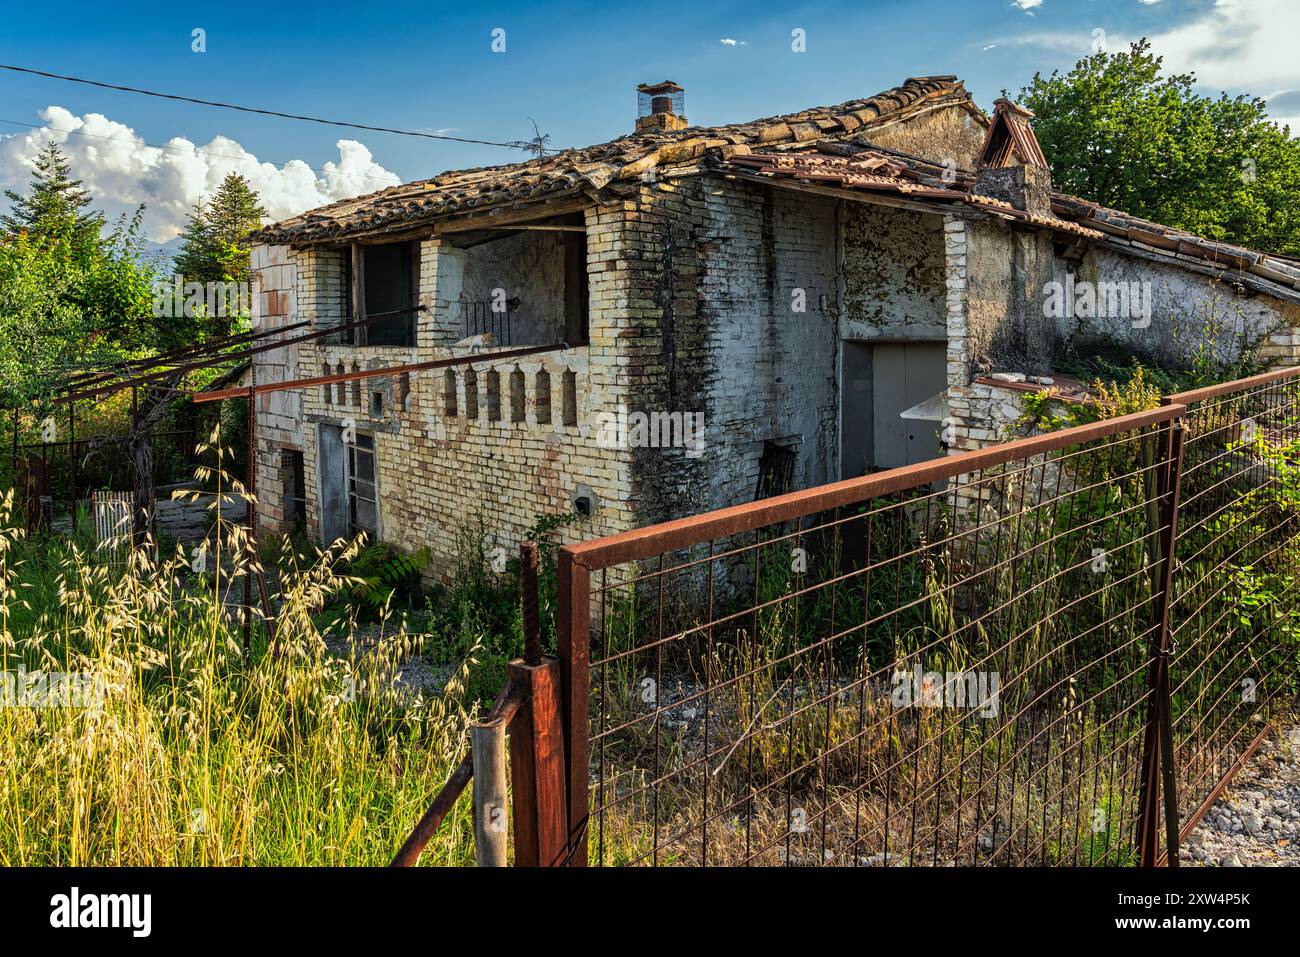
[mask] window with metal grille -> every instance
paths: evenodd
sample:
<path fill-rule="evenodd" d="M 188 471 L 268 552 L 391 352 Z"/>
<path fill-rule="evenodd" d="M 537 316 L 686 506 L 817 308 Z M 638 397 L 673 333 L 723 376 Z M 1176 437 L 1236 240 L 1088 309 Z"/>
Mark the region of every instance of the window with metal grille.
<path fill-rule="evenodd" d="M 366 532 L 370 538 L 376 537 L 378 528 L 378 512 L 374 439 L 372 435 L 357 433 L 353 444 L 348 447 L 348 480 L 349 520 L 352 533 Z"/>

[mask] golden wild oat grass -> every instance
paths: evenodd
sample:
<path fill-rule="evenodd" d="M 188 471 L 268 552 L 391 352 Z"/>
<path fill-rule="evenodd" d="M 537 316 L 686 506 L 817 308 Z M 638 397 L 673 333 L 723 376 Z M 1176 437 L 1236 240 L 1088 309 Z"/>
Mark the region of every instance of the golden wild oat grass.
<path fill-rule="evenodd" d="M 217 520 L 217 539 L 226 550 L 208 575 L 190 575 L 192 559 L 180 550 L 155 560 L 148 549 L 116 551 L 116 563 L 86 543 L 53 538 L 29 539 L 14 525 L 9 497 L 0 506 L 0 671 L 94 673 L 102 687 L 93 708 L 0 706 L 0 865 L 386 865 L 460 756 L 472 714 L 463 694 L 473 655 L 454 671 L 443 695 L 423 697 L 393 683 L 402 661 L 420 649 L 424 637 L 385 616 L 365 641 L 346 638 L 331 651 L 317 622 L 321 610 L 349 581 L 340 571 L 358 545 L 313 551 L 280 579 L 273 646 L 259 627 L 250 654 L 242 649 L 242 625 L 220 600 L 241 564 L 241 531 Z M 467 801 L 462 800 L 426 851 L 422 864 L 472 864 L 472 829 Z"/>

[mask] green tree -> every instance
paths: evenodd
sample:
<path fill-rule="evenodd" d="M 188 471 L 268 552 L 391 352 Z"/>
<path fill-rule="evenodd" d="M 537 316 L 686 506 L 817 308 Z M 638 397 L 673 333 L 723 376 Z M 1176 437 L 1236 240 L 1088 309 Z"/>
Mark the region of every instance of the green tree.
<path fill-rule="evenodd" d="M 248 234 L 261 226 L 267 213 L 260 203 L 258 195 L 242 175 L 230 173 L 224 179 L 209 201 L 196 203 L 183 234 L 182 247 L 174 262 L 175 271 L 187 280 L 200 282 L 249 281 L 250 275 Z"/>
<path fill-rule="evenodd" d="M 151 287 L 160 278 L 143 254 L 140 230 L 143 206 L 108 230 L 103 215 L 90 207 L 94 199 L 72 175 L 70 164 L 54 143 L 39 155 L 28 194 L 5 191 L 13 206 L 0 219 L 0 388 L 4 404 L 19 404 L 47 395 L 64 381 L 69 370 L 179 344 L 188 331 L 177 324 L 158 322 L 153 314 Z"/>
<path fill-rule="evenodd" d="M 1078 62 L 1068 73 L 1036 74 L 1018 97 L 1035 114 L 1034 129 L 1051 165 L 1055 188 L 1129 213 L 1212 238 L 1291 255 L 1300 253 L 1300 142 L 1268 119 L 1265 101 L 1254 97 L 1202 96 L 1194 92 L 1195 74 L 1163 75 L 1162 62 L 1145 39 L 1118 53 L 1099 52 Z"/>
<path fill-rule="evenodd" d="M 12 204 L 12 211 L 0 217 L 0 229 L 10 234 L 26 232 L 38 242 L 64 241 L 75 251 L 84 254 L 91 252 L 98 243 L 104 220 L 103 215 L 89 209 L 92 199 L 80 181 L 72 178 L 69 162 L 56 143 L 50 141 L 36 158 L 34 171 L 27 196 L 8 189 L 5 194 Z"/>

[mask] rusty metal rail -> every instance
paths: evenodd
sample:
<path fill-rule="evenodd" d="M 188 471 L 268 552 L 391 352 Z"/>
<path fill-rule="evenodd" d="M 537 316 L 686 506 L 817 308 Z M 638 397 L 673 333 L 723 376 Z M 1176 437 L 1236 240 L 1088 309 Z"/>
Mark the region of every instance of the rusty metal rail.
<path fill-rule="evenodd" d="M 566 351 L 569 347 L 563 342 L 438 359 L 287 381 L 263 383 L 252 387 L 238 387 L 215 391 L 194 393 L 191 400 L 196 403 L 205 403 L 246 396 L 251 392 L 255 395 L 363 380 L 493 361 L 515 359 L 547 352 Z"/>
<path fill-rule="evenodd" d="M 1294 598 L 1300 566 L 1297 467 L 1300 448 L 1300 368 L 1279 370 L 1170 397 L 1166 402 L 1186 404 L 1176 587 L 1172 590 L 1170 614 L 1173 747 L 1178 756 L 1176 786 L 1182 838 L 1191 833 L 1230 778 L 1260 745 L 1278 711 L 1294 693 L 1296 649 L 1285 642 L 1300 628 L 1300 607 Z"/>

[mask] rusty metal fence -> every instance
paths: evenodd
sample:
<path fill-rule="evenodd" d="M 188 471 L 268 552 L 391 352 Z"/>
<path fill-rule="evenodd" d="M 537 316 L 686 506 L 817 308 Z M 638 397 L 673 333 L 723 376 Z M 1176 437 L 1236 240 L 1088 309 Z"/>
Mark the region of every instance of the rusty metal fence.
<path fill-rule="evenodd" d="M 1295 692 L 1300 603 L 1296 598 L 1298 511 L 1300 507 L 1300 376 L 1293 368 L 1168 397 L 1165 406 L 1186 405 L 1179 489 L 1179 523 L 1171 611 L 1172 731 L 1181 835 L 1186 838 L 1233 774 L 1260 745 L 1275 714 Z"/>
<path fill-rule="evenodd" d="M 1260 738 L 1296 675 L 1295 557 L 1297 378 L 1293 370 L 1171 397 L 1160 408 L 570 546 L 559 553 L 559 630 L 566 740 L 569 861 L 605 865 L 1123 865 L 1177 860 L 1177 846 Z"/>

